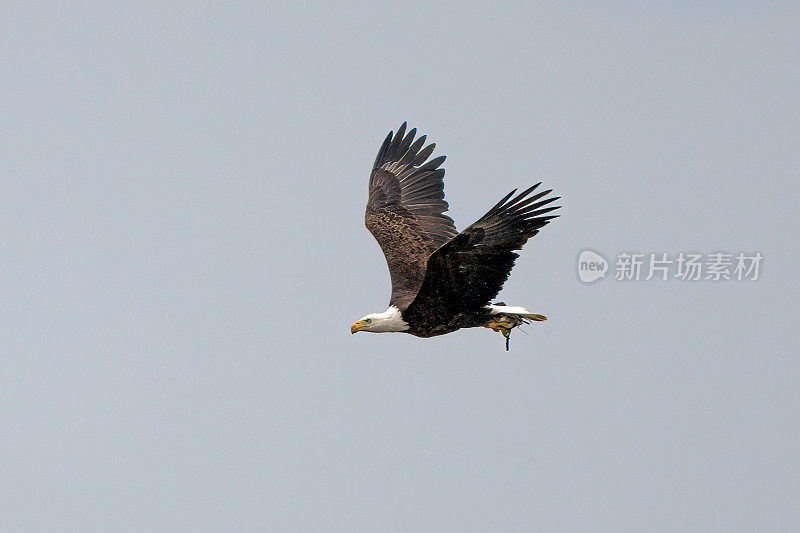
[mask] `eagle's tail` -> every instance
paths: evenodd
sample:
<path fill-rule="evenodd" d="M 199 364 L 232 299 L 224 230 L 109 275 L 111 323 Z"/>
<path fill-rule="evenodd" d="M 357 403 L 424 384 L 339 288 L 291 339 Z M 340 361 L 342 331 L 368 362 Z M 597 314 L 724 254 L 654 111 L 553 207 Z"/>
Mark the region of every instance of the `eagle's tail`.
<path fill-rule="evenodd" d="M 497 332 L 501 332 L 504 336 L 506 340 L 506 351 L 509 351 L 509 342 L 511 330 L 523 324 L 529 323 L 532 321 L 545 321 L 546 317 L 540 314 L 532 313 L 524 307 L 517 307 L 507 306 L 501 302 L 487 306 L 490 311 L 490 318 L 483 326 Z"/>

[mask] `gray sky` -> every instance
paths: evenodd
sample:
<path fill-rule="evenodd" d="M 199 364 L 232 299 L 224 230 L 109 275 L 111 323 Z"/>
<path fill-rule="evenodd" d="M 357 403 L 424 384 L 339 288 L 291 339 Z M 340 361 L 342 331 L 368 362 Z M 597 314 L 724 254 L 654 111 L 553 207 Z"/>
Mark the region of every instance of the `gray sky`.
<path fill-rule="evenodd" d="M 0 22 L 1 112 L 0 317 L 0 531 L 792 531 L 800 528 L 800 424 L 798 418 L 797 264 L 800 58 L 797 3 L 762 2 L 578 5 L 377 4 L 173 3 L 22 3 L 5 5 Z M 513 337 L 507 354 L 500 335 L 481 329 L 425 340 L 403 335 L 349 335 L 351 321 L 387 306 L 389 280 L 381 252 L 362 225 L 368 173 L 381 140 L 406 119 L 437 143 L 437 154 L 447 154 L 446 193 L 459 229 L 475 220 L 510 189 L 541 180 L 563 197 L 562 216 L 529 243 L 500 299 L 550 317 Z M 761 252 L 765 258 L 758 282 L 604 281 L 584 286 L 576 275 L 576 257 L 586 247 L 603 252 L 611 261 L 618 252 Z"/>

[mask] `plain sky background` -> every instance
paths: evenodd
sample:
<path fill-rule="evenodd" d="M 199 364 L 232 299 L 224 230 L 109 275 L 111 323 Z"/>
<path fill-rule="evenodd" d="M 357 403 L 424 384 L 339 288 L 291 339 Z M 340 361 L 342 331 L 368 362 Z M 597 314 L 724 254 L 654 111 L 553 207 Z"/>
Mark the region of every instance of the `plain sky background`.
<path fill-rule="evenodd" d="M 797 241 L 800 158 L 800 9 L 796 2 L 545 3 L 161 2 L 4 2 L 0 19 L 0 166 L 0 351 L 0 531 L 797 531 L 800 527 L 800 453 Z M 510 189 L 541 180 L 563 197 L 562 216 L 529 242 L 500 298 L 550 317 L 515 334 L 507 354 L 501 336 L 481 328 L 426 340 L 404 335 L 349 335 L 353 320 L 387 306 L 389 280 L 382 254 L 362 224 L 368 173 L 383 136 L 405 120 L 437 142 L 437 154 L 447 154 L 446 193 L 459 229 L 473 222 Z M 584 286 L 576 275 L 576 257 L 586 247 L 604 252 L 759 251 L 765 256 L 758 282 L 604 281 Z"/>

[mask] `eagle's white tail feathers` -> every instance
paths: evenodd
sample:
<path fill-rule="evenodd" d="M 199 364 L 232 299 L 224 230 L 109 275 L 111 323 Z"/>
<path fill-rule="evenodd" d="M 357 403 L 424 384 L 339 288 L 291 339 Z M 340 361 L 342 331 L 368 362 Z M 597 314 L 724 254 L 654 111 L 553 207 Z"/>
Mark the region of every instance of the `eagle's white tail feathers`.
<path fill-rule="evenodd" d="M 490 315 L 500 315 L 498 314 L 510 315 L 535 321 L 543 321 L 547 318 L 539 314 L 533 313 L 523 307 L 492 304 L 488 306 L 490 309 Z"/>

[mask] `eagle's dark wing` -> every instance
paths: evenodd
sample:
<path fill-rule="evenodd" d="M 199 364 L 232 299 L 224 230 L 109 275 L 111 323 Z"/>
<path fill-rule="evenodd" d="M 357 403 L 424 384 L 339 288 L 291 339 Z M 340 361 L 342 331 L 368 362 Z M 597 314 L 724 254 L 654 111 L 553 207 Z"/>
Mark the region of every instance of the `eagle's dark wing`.
<path fill-rule="evenodd" d="M 403 309 L 414 299 L 424 279 L 427 260 L 434 251 L 457 235 L 453 220 L 442 213 L 449 209 L 444 197 L 443 183 L 444 169 L 439 168 L 446 157 L 442 156 L 426 161 L 436 145 L 431 144 L 423 148 L 425 135 L 414 141 L 416 129 L 405 133 L 407 123 L 403 123 L 396 134 L 389 133 L 379 151 L 369 181 L 369 196 L 365 216 L 366 227 L 376 238 L 385 256 L 390 273 L 392 286 L 390 304 Z"/>
<path fill-rule="evenodd" d="M 558 215 L 542 216 L 561 206 L 544 207 L 560 197 L 543 198 L 552 191 L 548 190 L 529 196 L 540 183 L 512 198 L 517 189 L 511 192 L 481 218 L 429 257 L 425 278 L 417 296 L 404 313 L 407 321 L 415 316 L 455 316 L 461 313 L 469 313 L 489 304 L 499 292 L 511 271 L 518 254 L 512 251 L 521 249 L 525 242 Z"/>

